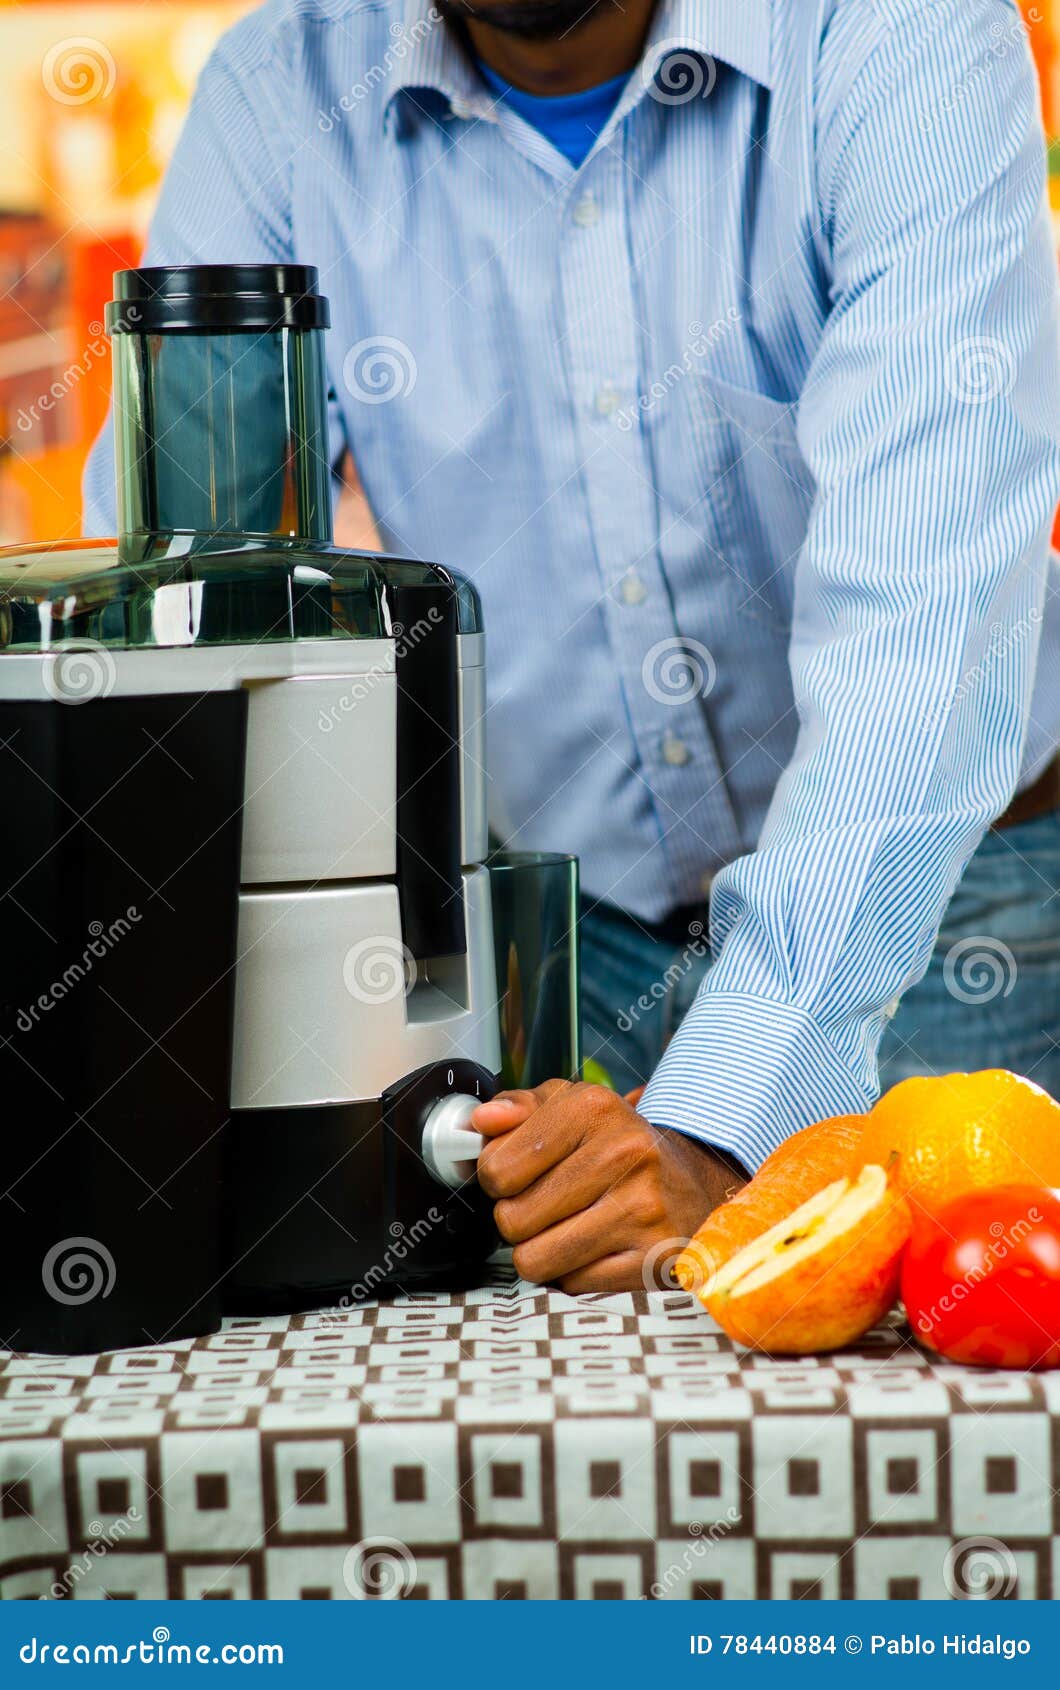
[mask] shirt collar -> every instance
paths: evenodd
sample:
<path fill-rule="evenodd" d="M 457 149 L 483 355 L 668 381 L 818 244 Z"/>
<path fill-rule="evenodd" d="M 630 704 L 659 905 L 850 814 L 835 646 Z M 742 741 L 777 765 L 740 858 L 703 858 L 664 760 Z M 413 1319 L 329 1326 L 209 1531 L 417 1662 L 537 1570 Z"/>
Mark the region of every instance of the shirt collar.
<path fill-rule="evenodd" d="M 692 52 L 707 61 L 719 60 L 767 88 L 772 88 L 771 39 L 773 0 L 659 0 L 636 78 L 645 89 L 669 55 Z M 403 18 L 391 25 L 391 79 L 384 110 L 388 115 L 398 95 L 409 95 L 412 105 L 425 109 L 427 102 L 421 96 L 442 96 L 456 116 L 496 121 L 495 98 L 482 82 L 452 30 L 446 24 L 432 0 L 405 0 Z"/>
<path fill-rule="evenodd" d="M 694 52 L 705 60 L 722 61 L 766 88 L 772 88 L 771 52 L 773 0 L 659 0 L 641 61 L 640 78 L 646 84 L 669 53 Z"/>
<path fill-rule="evenodd" d="M 408 95 L 411 106 L 426 110 L 432 96 L 441 96 L 456 116 L 492 119 L 495 100 L 480 78 L 452 29 L 446 23 L 432 0 L 405 0 L 403 18 L 390 25 L 392 69 L 384 110 L 388 117 L 399 95 Z"/>

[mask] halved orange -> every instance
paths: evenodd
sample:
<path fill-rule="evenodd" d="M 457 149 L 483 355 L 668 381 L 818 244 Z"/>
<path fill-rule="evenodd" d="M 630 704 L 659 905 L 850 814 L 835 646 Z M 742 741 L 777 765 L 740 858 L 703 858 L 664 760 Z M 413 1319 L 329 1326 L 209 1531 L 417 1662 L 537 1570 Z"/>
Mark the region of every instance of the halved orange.
<path fill-rule="evenodd" d="M 908 1204 L 892 1187 L 882 1166 L 867 1166 L 854 1178 L 837 1179 L 731 1258 L 698 1293 L 708 1310 L 728 1336 L 749 1347 L 779 1354 L 805 1354 L 839 1348 L 861 1336 L 891 1309 L 897 1296 L 901 1257 L 912 1227 Z"/>

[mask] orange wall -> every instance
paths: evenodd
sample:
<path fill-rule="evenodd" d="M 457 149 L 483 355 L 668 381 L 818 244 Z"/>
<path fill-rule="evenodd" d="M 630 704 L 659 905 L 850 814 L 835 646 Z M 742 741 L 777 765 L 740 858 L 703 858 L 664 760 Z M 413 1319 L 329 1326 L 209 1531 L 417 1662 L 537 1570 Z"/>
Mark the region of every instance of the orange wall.
<path fill-rule="evenodd" d="M 80 479 L 84 456 L 106 410 L 110 353 L 101 329 L 102 307 L 111 294 L 111 272 L 135 262 L 168 157 L 199 70 L 219 33 L 250 5 L 197 3 L 5 4 L 0 0 L 0 543 L 77 534 L 80 526 Z"/>

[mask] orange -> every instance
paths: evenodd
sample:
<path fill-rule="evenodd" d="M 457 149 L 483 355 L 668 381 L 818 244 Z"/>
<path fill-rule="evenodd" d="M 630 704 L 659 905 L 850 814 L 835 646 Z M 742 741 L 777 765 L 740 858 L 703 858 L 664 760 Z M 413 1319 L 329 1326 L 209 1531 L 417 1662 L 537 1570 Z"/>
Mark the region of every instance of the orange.
<path fill-rule="evenodd" d="M 861 1162 L 887 1165 L 895 1152 L 900 1158 L 893 1177 L 915 1206 L 932 1215 L 947 1202 L 974 1189 L 1015 1184 L 1060 1186 L 1060 1105 L 1039 1086 L 1006 1070 L 995 1069 L 935 1077 L 913 1077 L 894 1086 L 879 1100 L 868 1117 L 859 1151 Z"/>
<path fill-rule="evenodd" d="M 893 1188 L 883 1167 L 866 1165 L 856 1177 L 835 1180 L 733 1256 L 698 1294 L 716 1321 L 731 1338 L 751 1348 L 777 1354 L 808 1354 L 840 1348 L 860 1337 L 888 1313 L 897 1298 L 901 1258 L 911 1230 L 910 1205 Z"/>
<path fill-rule="evenodd" d="M 764 1162 L 748 1184 L 708 1216 L 673 1267 L 674 1278 L 687 1290 L 697 1290 L 738 1251 L 758 1238 L 819 1190 L 862 1164 L 858 1151 L 867 1116 L 840 1116 L 813 1124 L 788 1137 Z"/>

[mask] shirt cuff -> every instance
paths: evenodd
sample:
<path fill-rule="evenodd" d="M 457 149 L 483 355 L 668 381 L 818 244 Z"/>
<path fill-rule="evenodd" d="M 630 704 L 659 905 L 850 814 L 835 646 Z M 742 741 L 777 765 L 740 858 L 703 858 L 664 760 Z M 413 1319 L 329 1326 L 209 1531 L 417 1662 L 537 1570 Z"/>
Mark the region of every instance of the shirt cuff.
<path fill-rule="evenodd" d="M 707 992 L 694 1004 L 670 1044 L 638 1104 L 638 1112 L 655 1126 L 676 1130 L 728 1152 L 753 1173 L 784 1139 L 808 1124 L 836 1115 L 864 1113 L 873 1102 L 810 1015 L 788 1004 L 736 993 Z"/>

